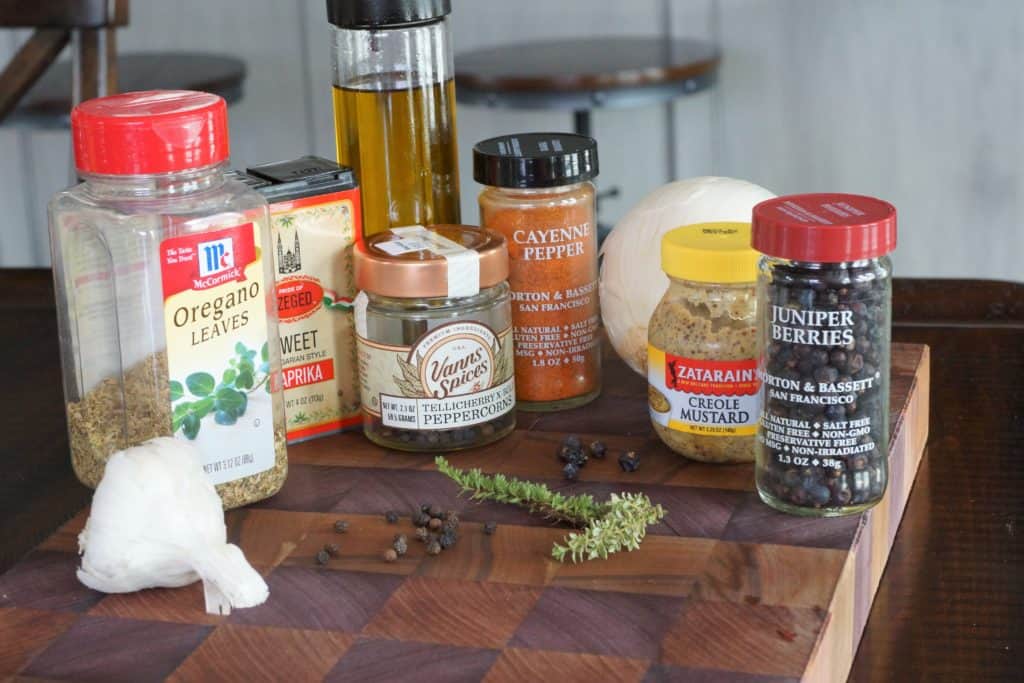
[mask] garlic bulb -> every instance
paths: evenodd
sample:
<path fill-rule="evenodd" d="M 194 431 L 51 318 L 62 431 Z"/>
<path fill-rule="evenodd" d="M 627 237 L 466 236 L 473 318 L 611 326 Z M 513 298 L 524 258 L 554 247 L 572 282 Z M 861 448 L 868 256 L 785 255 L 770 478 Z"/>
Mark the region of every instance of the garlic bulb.
<path fill-rule="evenodd" d="M 750 221 L 753 205 L 775 196 L 764 188 L 742 180 L 709 176 L 681 180 L 666 184 L 645 197 L 618 222 L 603 244 L 599 295 L 603 322 L 613 348 L 632 369 L 647 377 L 647 330 L 649 319 L 668 286 L 668 280 L 661 269 L 660 252 L 662 235 L 675 228 L 696 223 L 719 221 Z"/>
<path fill-rule="evenodd" d="M 232 607 L 251 607 L 265 602 L 269 590 L 262 576 L 249 565 L 239 547 L 228 544 L 221 499 L 203 471 L 197 449 L 185 441 L 163 436 L 111 455 L 95 492 L 89 518 L 79 537 L 79 551 L 83 558 L 77 576 L 85 586 L 107 593 L 130 592 L 153 587 L 178 587 L 203 579 L 208 611 L 225 614 Z"/>

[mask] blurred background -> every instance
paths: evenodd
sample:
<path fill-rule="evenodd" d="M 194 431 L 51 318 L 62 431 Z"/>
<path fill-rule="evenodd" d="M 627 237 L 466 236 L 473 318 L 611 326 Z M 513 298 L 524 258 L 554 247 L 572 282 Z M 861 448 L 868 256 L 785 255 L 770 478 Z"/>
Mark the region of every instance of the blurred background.
<path fill-rule="evenodd" d="M 636 0 L 623 3 L 584 0 L 453 0 L 452 28 L 456 56 L 476 49 L 543 38 L 621 36 L 701 39 L 718 47 L 722 58 L 714 86 L 665 104 L 593 111 L 592 132 L 599 142 L 602 188 L 617 187 L 620 193 L 601 202 L 602 221 L 614 222 L 647 193 L 671 179 L 700 175 L 724 175 L 746 179 L 779 193 L 839 191 L 876 195 L 894 202 L 900 211 L 900 244 L 894 259 L 898 275 L 1023 280 L 1024 150 L 1024 3 L 1006 0 Z M 247 72 L 241 97 L 230 108 L 233 166 L 238 167 L 314 153 L 334 159 L 328 27 L 323 0 L 134 0 L 129 25 L 117 31 L 117 51 L 220 52 L 243 60 Z M 70 182 L 69 132 L 10 121 L 0 125 L 0 266 L 48 265 L 45 205 L 50 195 Z M 535 130 L 572 130 L 570 111 L 521 111 L 465 104 L 457 109 L 464 222 L 477 222 L 476 185 L 472 179 L 470 149 L 476 141 L 499 134 Z M 26 30 L 0 30 L 0 62 L 6 63 L 31 33 Z"/>

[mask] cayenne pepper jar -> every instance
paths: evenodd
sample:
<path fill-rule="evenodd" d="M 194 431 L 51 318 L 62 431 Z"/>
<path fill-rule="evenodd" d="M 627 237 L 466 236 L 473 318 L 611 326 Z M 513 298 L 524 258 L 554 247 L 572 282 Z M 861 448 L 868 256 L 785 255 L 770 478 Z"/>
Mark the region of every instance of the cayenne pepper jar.
<path fill-rule="evenodd" d="M 758 255 L 750 246 L 750 223 L 719 222 L 692 225 L 674 229 L 662 237 L 661 266 L 670 279 L 669 287 L 652 315 L 648 329 L 648 374 L 650 414 L 655 432 L 671 450 L 695 460 L 720 463 L 753 462 L 756 426 L 759 418 L 759 382 L 757 378 L 756 339 L 756 279 Z"/>
<path fill-rule="evenodd" d="M 589 181 L 598 175 L 597 143 L 589 137 L 562 133 L 533 133 L 502 136 L 479 142 L 474 148 L 474 179 L 487 186 L 479 195 L 481 226 L 505 235 L 509 249 L 515 355 L 515 370 L 518 407 L 523 410 L 547 411 L 578 407 L 595 399 L 601 390 L 601 363 L 597 290 L 598 252 L 594 185 Z"/>
<path fill-rule="evenodd" d="M 280 384 L 280 355 L 268 208 L 261 194 L 225 174 L 229 150 L 226 102 L 216 95 L 190 91 L 146 91 L 97 98 L 78 105 L 71 113 L 75 165 L 84 182 L 56 195 L 49 206 L 52 257 L 72 466 L 79 480 L 93 488 L 99 483 L 111 453 L 162 435 L 190 441 L 200 453 L 204 469 L 228 509 L 271 496 L 279 490 L 287 475 L 284 404 Z"/>
<path fill-rule="evenodd" d="M 888 477 L 889 397 L 892 264 L 888 255 L 896 246 L 896 210 L 891 204 L 875 198 L 845 194 L 809 194 L 775 198 L 759 204 L 753 208 L 752 244 L 761 254 L 758 283 L 759 347 L 764 395 L 756 455 L 756 482 L 760 497 L 771 507 L 793 514 L 824 517 L 856 513 L 877 504 L 885 493 Z"/>

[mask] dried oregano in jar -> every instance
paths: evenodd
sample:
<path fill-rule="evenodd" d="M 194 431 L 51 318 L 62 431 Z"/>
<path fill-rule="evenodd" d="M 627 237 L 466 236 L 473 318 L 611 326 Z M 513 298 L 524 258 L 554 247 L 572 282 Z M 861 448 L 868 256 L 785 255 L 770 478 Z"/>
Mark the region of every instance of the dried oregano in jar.
<path fill-rule="evenodd" d="M 669 448 L 689 458 L 707 462 L 751 462 L 754 457 L 754 437 L 758 415 L 758 382 L 756 374 L 756 300 L 754 284 L 758 254 L 750 248 L 750 227 L 748 223 L 709 223 L 682 227 L 665 234 L 662 243 L 662 264 L 671 284 L 653 314 L 648 329 L 649 352 L 648 367 L 650 412 L 655 432 Z"/>
<path fill-rule="evenodd" d="M 280 388 L 280 364 L 266 201 L 242 184 L 224 178 L 228 153 L 225 102 L 215 95 L 180 91 L 154 91 L 101 98 L 78 105 L 71 116 L 76 166 L 84 182 L 56 196 L 50 204 L 51 240 L 72 466 L 80 480 L 92 488 L 99 483 L 111 453 L 158 436 L 173 436 L 191 443 L 198 449 L 205 471 L 228 508 L 269 497 L 281 487 L 287 472 L 283 405 Z"/>
<path fill-rule="evenodd" d="M 787 513 L 815 516 L 833 516 L 859 512 L 879 502 L 885 493 L 888 477 L 889 397 L 891 302 L 891 264 L 887 255 L 896 243 L 896 210 L 885 201 L 856 195 L 822 194 L 782 197 L 761 203 L 754 210 L 753 244 L 762 254 L 758 285 L 759 331 L 764 399 L 758 440 L 756 474 L 759 494 L 766 503 Z"/>

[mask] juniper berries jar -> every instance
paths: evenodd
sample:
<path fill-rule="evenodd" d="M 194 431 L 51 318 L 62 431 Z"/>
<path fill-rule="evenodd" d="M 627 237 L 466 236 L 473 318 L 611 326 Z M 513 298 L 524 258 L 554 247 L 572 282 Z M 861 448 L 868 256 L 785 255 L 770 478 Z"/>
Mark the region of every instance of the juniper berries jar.
<path fill-rule="evenodd" d="M 490 443 L 513 431 L 515 424 L 515 395 L 507 246 L 502 235 L 466 225 L 396 228 L 371 236 L 355 247 L 356 286 L 362 290 L 356 300 L 355 311 L 364 432 L 371 441 L 386 447 L 423 452 L 461 449 Z"/>
<path fill-rule="evenodd" d="M 843 194 L 809 194 L 775 198 L 759 204 L 753 208 L 752 244 L 761 254 L 758 281 L 758 327 L 760 370 L 764 390 L 756 450 L 756 477 L 759 496 L 769 505 L 784 512 L 809 516 L 835 516 L 859 512 L 880 502 L 888 482 L 889 397 L 892 251 L 896 244 L 896 210 L 891 204 L 871 197 Z"/>

